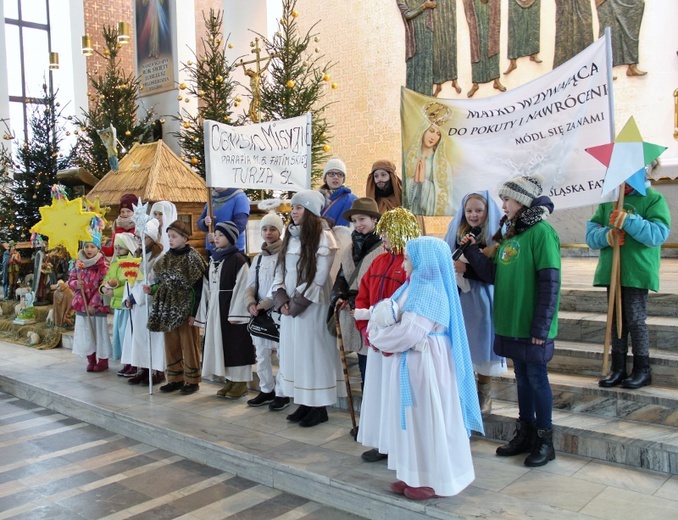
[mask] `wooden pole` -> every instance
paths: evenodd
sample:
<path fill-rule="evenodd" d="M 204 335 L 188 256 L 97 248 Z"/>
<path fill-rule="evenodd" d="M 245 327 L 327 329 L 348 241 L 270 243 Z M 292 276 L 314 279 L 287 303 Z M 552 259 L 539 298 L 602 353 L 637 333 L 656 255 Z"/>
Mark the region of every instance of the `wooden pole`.
<path fill-rule="evenodd" d="M 358 428 L 356 420 L 348 371 L 345 352 L 339 318 L 339 303 L 335 308 L 335 325 L 337 334 L 337 338 L 341 359 L 347 395 L 348 406 L 353 428 L 351 434 L 356 441 L 357 439 Z"/>
<path fill-rule="evenodd" d="M 620 249 L 618 236 L 615 236 L 610 277 L 610 286 L 608 298 L 608 304 L 605 339 L 603 355 L 603 360 L 602 375 L 606 376 L 609 370 L 609 355 L 611 339 L 613 318 L 616 312 L 617 322 L 617 338 L 621 338 L 622 318 L 621 307 L 620 262 Z M 623 210 L 624 204 L 624 191 L 625 183 L 620 186 L 620 194 L 616 205 L 616 209 Z"/>

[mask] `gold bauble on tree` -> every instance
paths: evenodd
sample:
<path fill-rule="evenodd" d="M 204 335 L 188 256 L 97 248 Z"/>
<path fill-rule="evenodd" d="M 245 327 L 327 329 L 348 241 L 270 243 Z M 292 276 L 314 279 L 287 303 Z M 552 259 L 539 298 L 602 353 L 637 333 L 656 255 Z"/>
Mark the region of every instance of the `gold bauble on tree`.
<path fill-rule="evenodd" d="M 194 157 L 190 159 L 190 163 L 195 166 L 196 165 L 198 164 L 199 160 L 196 158 Z"/>
<path fill-rule="evenodd" d="M 186 85 L 185 83 L 181 83 L 179 86 L 180 91 L 181 90 L 185 90 L 186 89 Z"/>
<path fill-rule="evenodd" d="M 338 84 L 334 82 L 331 84 L 331 88 L 333 89 L 337 89 L 338 88 Z"/>
<path fill-rule="evenodd" d="M 125 133 L 126 136 L 130 136 L 131 135 L 131 131 L 130 130 L 126 130 Z"/>
<path fill-rule="evenodd" d="M 326 73 L 323 75 L 323 79 L 325 82 L 329 82 L 331 78 L 330 74 Z"/>
<path fill-rule="evenodd" d="M 295 10 L 293 10 L 291 14 L 293 18 L 297 18 L 299 15 L 299 13 Z"/>
<path fill-rule="evenodd" d="M 184 121 L 183 126 L 185 129 L 189 129 L 191 125 L 190 124 L 189 122 L 185 122 Z"/>
<path fill-rule="evenodd" d="M 286 82 L 286 87 L 290 89 L 294 88 L 295 84 L 296 84 L 295 81 L 291 79 Z"/>
<path fill-rule="evenodd" d="M 329 153 L 331 150 L 331 146 L 327 144 L 326 143 L 323 147 L 323 149 L 325 153 Z"/>

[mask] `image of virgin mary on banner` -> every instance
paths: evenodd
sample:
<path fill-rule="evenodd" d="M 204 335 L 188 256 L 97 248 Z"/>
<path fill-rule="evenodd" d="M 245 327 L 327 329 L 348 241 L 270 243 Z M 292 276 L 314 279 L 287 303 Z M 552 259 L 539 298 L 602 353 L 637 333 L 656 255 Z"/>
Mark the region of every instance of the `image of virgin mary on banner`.
<path fill-rule="evenodd" d="M 494 196 L 499 185 L 513 176 L 539 173 L 545 178 L 544 195 L 549 195 L 558 210 L 600 203 L 604 171 L 584 149 L 612 140 L 614 134 L 609 38 L 605 36 L 554 70 L 526 84 L 497 95 L 481 99 L 443 99 L 426 96 L 403 87 L 401 93 L 401 125 L 403 172 L 403 205 L 417 215 L 430 216 L 454 215 L 458 210 L 462 195 L 473 191 L 488 190 Z"/>

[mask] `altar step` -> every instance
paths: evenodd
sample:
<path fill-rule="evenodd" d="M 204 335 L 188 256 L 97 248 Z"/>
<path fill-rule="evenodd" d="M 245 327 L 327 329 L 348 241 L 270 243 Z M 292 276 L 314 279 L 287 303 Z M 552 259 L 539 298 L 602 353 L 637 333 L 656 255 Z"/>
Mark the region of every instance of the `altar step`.
<path fill-rule="evenodd" d="M 598 387 L 596 378 L 579 375 L 551 373 L 549 377 L 553 394 L 554 447 L 558 451 L 649 470 L 678 474 L 678 392 L 673 388 L 655 385 L 636 390 Z M 489 439 L 508 441 L 513 435 L 518 414 L 516 383 L 512 373 L 493 378 L 493 414 L 485 420 L 485 434 Z"/>

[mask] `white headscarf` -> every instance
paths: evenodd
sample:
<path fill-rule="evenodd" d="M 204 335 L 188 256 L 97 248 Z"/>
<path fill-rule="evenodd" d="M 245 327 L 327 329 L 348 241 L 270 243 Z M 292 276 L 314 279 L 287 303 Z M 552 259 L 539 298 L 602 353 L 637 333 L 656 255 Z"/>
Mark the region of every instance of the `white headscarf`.
<path fill-rule="evenodd" d="M 158 201 L 151 206 L 150 216 L 152 216 L 155 211 L 162 213 L 162 227 L 160 235 L 161 242 L 163 246 L 163 252 L 169 251 L 169 241 L 167 231 L 168 226 L 177 219 L 177 211 L 175 206 L 172 202 L 166 201 Z"/>

